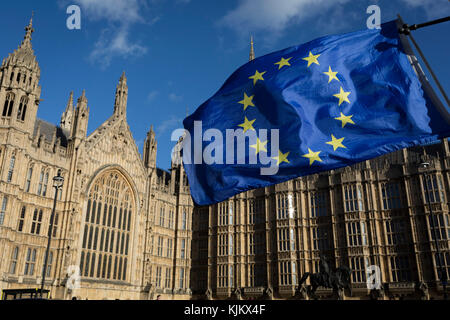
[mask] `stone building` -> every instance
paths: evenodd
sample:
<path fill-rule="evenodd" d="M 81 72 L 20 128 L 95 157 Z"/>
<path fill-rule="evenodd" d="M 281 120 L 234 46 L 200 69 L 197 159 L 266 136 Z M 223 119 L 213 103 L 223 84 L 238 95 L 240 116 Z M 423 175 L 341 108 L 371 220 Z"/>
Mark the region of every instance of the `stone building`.
<path fill-rule="evenodd" d="M 41 95 L 40 69 L 31 44 L 33 29 L 31 19 L 24 38 L 18 48 L 4 59 L 0 68 L 0 204 L 0 289 L 39 288 L 41 283 L 48 232 L 52 232 L 51 250 L 49 254 L 45 285 L 50 290 L 52 299 L 154 299 L 158 296 L 163 299 L 190 299 L 190 228 L 193 207 L 182 167 L 174 164 L 169 172 L 156 168 L 157 143 L 153 129 L 148 132 L 142 158 L 127 123 L 127 80 L 125 74 L 121 76 L 116 88 L 113 114 L 100 126 L 87 136 L 87 129 L 90 112 L 85 91 L 74 104 L 72 92 L 58 127 L 36 117 Z M 64 177 L 63 189 L 57 194 L 56 211 L 53 230 L 48 230 L 55 192 L 51 181 L 59 169 Z M 78 288 L 74 280 L 79 266 L 81 278 Z"/>
<path fill-rule="evenodd" d="M 346 168 L 300 178 L 270 187 L 245 192 L 216 205 L 194 208 L 183 168 L 174 161 L 169 172 L 156 167 L 157 144 L 154 131 L 150 128 L 140 156 L 126 120 L 127 96 L 127 78 L 122 75 L 117 86 L 113 113 L 101 126 L 87 136 L 87 127 L 90 111 L 85 91 L 75 102 L 71 93 L 58 127 L 36 117 L 41 91 L 39 84 L 40 70 L 31 45 L 32 25 L 31 20 L 21 45 L 4 60 L 0 68 L 0 230 L 0 289 L 39 288 L 49 230 L 53 235 L 45 284 L 54 299 L 69 299 L 163 299 L 303 299 L 298 283 L 304 272 L 319 272 L 319 254 L 327 257 L 331 267 L 348 266 L 352 268 L 352 297 L 346 295 L 344 299 L 393 298 L 427 299 L 443 297 L 437 266 L 441 263 L 445 272 L 450 276 L 450 229 L 448 208 L 450 193 L 450 152 L 447 138 L 436 144 L 406 149 Z M 59 169 L 65 179 L 62 191 L 57 194 L 54 229 L 48 230 L 54 195 L 52 179 Z M 366 267 L 379 266 L 382 287 L 379 291 L 367 290 Z M 331 290 L 319 289 L 316 294 L 323 299 L 333 298 Z M 436 260 L 435 233 L 441 254 L 440 260 Z M 73 280 L 78 269 L 81 275 L 78 287 Z M 419 169 L 419 163 L 430 162 L 428 169 Z M 256 57 L 252 45 L 249 59 Z M 429 203 L 436 218 L 431 219 Z"/>
<path fill-rule="evenodd" d="M 450 183 L 450 156 L 448 139 L 443 139 L 440 144 L 405 149 L 346 168 L 299 178 L 273 186 L 245 192 L 219 204 L 194 209 L 193 221 L 191 287 L 194 299 L 290 299 L 305 298 L 304 290 L 298 290 L 299 279 L 307 272 L 319 272 L 319 258 L 321 254 L 326 257 L 331 268 L 346 266 L 351 267 L 352 297 L 348 292 L 344 299 L 414 299 L 443 298 L 443 289 L 438 272 L 440 263 L 449 280 L 450 273 L 450 234 L 449 211 Z M 380 271 L 379 290 L 368 290 L 366 271 L 378 267 Z M 331 290 L 318 288 L 317 296 L 324 299 L 335 298 Z M 440 251 L 440 261 L 436 259 L 435 231 Z M 419 164 L 429 161 L 430 165 L 427 169 L 420 169 Z M 255 58 L 252 40 L 250 60 Z M 428 200 L 435 215 L 431 219 Z M 429 196 L 425 191 L 424 183 L 428 184 Z"/>

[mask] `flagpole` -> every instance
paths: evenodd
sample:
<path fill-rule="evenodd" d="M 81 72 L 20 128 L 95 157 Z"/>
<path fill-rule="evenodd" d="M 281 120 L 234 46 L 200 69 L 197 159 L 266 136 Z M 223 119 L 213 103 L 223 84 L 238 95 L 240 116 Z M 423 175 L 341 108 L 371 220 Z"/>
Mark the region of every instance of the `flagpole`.
<path fill-rule="evenodd" d="M 403 25 L 402 29 L 398 30 L 401 32 L 399 33 L 403 33 L 407 35 L 412 31 L 416 30 L 420 28 L 432 25 L 438 24 L 443 22 L 450 21 L 450 16 L 448 16 L 443 18 L 442 18 L 419 24 L 414 24 L 410 26 L 406 24 Z M 398 17 L 400 18 L 399 14 Z"/>
<path fill-rule="evenodd" d="M 403 26 L 399 31 L 399 32 L 404 34 L 410 38 L 414 46 L 418 52 L 425 64 L 427 68 L 434 80 L 438 88 L 445 100 L 448 106 L 450 106 L 450 101 L 445 91 L 436 76 L 427 60 L 424 55 L 422 51 L 415 40 L 410 31 L 427 26 L 433 25 L 444 22 L 450 21 L 450 16 L 443 18 L 430 21 L 425 23 L 419 24 L 415 24 L 411 26 L 404 24 L 403 20 L 399 14 L 397 14 L 398 17 Z"/>

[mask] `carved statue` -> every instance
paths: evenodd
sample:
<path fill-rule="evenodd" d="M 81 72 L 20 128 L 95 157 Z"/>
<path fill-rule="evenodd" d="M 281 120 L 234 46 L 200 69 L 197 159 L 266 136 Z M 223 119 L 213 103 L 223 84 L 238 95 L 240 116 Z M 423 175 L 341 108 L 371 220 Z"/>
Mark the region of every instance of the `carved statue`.
<path fill-rule="evenodd" d="M 295 298 L 297 299 L 308 300 L 308 289 L 305 283 L 303 283 L 297 287 L 296 290 L 294 297 Z"/>
<path fill-rule="evenodd" d="M 429 300 L 430 298 L 428 287 L 426 283 L 422 281 L 418 284 L 418 286 L 417 287 L 421 295 L 421 300 Z"/>
<path fill-rule="evenodd" d="M 237 300 L 242 300 L 242 295 L 241 290 L 239 287 L 235 290 L 234 294 Z"/>
<path fill-rule="evenodd" d="M 208 300 L 212 300 L 212 293 L 210 289 L 208 289 L 205 294 L 206 294 L 206 296 Z"/>
<path fill-rule="evenodd" d="M 301 287 L 309 276 L 311 284 L 308 289 L 308 295 L 314 299 L 317 299 L 315 293 L 318 287 L 321 286 L 327 288 L 332 288 L 334 293 L 340 301 L 343 299 L 344 289 L 348 289 L 350 293 L 350 297 L 352 295 L 351 286 L 350 287 L 351 281 L 350 277 L 351 273 L 351 269 L 345 266 L 340 267 L 333 271 L 331 270 L 325 257 L 321 254 L 319 264 L 319 273 L 312 273 L 306 272 L 302 277 L 299 282 L 299 287 Z"/>
<path fill-rule="evenodd" d="M 270 301 L 271 300 L 273 299 L 273 289 L 270 287 L 268 287 L 265 292 L 265 293 Z"/>

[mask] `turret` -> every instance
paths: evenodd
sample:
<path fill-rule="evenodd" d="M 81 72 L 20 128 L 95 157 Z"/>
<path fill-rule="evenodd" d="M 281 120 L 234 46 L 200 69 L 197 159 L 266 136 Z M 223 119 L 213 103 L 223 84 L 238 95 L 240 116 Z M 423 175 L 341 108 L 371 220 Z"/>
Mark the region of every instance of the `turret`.
<path fill-rule="evenodd" d="M 60 125 L 63 130 L 71 131 L 73 116 L 74 116 L 73 101 L 73 91 L 71 91 L 67 105 L 64 113 L 62 114 L 61 118 Z"/>
<path fill-rule="evenodd" d="M 128 94 L 127 79 L 125 75 L 125 72 L 123 72 L 116 88 L 115 100 L 114 109 L 114 115 L 117 116 L 121 116 L 126 117 L 127 101 Z"/>
<path fill-rule="evenodd" d="M 254 45 L 253 38 L 251 35 L 250 53 L 249 56 L 249 61 L 251 61 L 255 59 Z"/>
<path fill-rule="evenodd" d="M 75 109 L 73 122 L 71 134 L 71 138 L 78 138 L 82 139 L 86 137 L 87 131 L 88 122 L 89 114 L 89 109 L 87 105 L 87 99 L 85 95 L 85 90 L 83 90 L 82 95 L 77 101 L 77 105 Z"/>
<path fill-rule="evenodd" d="M 143 158 L 144 163 L 145 167 L 150 168 L 154 168 L 156 165 L 157 143 L 155 136 L 155 132 L 153 130 L 153 126 L 151 126 L 150 130 L 147 134 L 147 136 L 144 143 Z"/>
<path fill-rule="evenodd" d="M 39 85 L 40 71 L 31 43 L 32 34 L 34 31 L 32 24 L 32 17 L 25 29 L 26 32 L 23 40 L 17 49 L 6 58 L 4 59 L 0 68 L 0 114 L 3 124 L 19 127 L 30 134 L 34 133 L 33 132 L 38 107 L 40 100 L 41 89 Z"/>

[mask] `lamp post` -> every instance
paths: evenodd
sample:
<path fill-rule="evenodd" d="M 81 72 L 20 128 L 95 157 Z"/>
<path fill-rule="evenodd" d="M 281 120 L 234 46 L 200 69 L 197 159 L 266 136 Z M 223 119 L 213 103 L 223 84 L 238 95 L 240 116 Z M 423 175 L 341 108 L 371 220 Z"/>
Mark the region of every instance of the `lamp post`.
<path fill-rule="evenodd" d="M 48 262 L 48 258 L 50 250 L 50 246 L 53 232 L 53 225 L 55 213 L 56 204 L 58 193 L 62 188 L 63 187 L 64 179 L 61 175 L 61 170 L 59 169 L 56 176 L 54 177 L 53 178 L 53 186 L 55 189 L 54 199 L 52 212 L 51 214 L 48 233 L 48 241 L 45 256 L 43 269 L 42 274 L 42 279 L 40 296 L 42 299 L 43 295 L 43 292 L 45 283 L 46 271 Z"/>
<path fill-rule="evenodd" d="M 436 258 L 437 266 L 440 271 L 440 280 L 443 287 L 443 297 L 445 301 L 447 298 L 447 291 L 446 293 L 447 278 L 446 273 L 443 268 L 441 262 L 441 256 L 439 246 L 438 238 L 436 230 L 438 226 L 435 226 L 435 221 L 431 203 L 431 199 L 430 194 L 428 188 L 428 183 L 426 171 L 424 169 L 423 173 L 425 190 L 426 194 L 425 200 L 428 204 L 430 215 L 430 226 L 433 231 L 433 236 L 435 241 L 436 253 Z M 419 165 L 420 168 L 427 169 L 431 164 L 427 162 L 424 162 Z M 430 180 L 432 184 L 432 179 L 430 176 Z M 437 216 L 436 219 L 437 221 Z"/>

